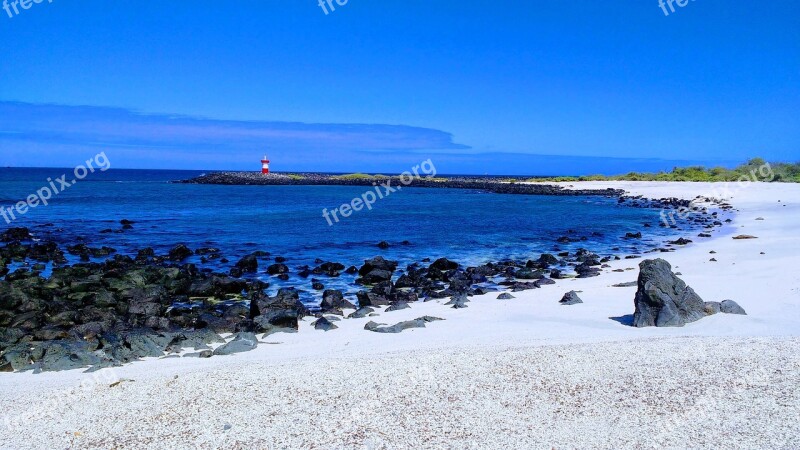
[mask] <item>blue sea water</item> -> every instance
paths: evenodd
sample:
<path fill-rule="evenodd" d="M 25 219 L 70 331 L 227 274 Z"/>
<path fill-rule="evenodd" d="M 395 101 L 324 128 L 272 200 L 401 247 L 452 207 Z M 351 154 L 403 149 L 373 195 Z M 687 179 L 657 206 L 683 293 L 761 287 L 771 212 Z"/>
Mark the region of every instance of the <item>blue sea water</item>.
<path fill-rule="evenodd" d="M 176 184 L 169 181 L 191 178 L 202 172 L 129 170 L 111 169 L 104 173 L 96 172 L 51 199 L 48 206 L 38 206 L 8 225 L 0 218 L 0 231 L 9 226 L 29 226 L 38 237 L 69 245 L 82 238 L 91 247 L 108 246 L 133 256 L 142 247 L 153 247 L 157 253 L 165 253 L 178 242 L 193 247 L 218 247 L 231 263 L 208 266 L 216 270 L 228 270 L 240 257 L 260 249 L 285 258 L 291 269 L 304 264 L 314 267 L 315 258 L 359 266 L 365 259 L 378 255 L 402 261 L 401 266 L 427 258 L 446 257 L 468 265 L 507 259 L 523 260 L 538 257 L 540 253 L 584 247 L 604 255 L 624 255 L 641 252 L 659 244 L 675 231 L 658 227 L 659 210 L 618 206 L 616 199 L 597 197 L 571 197 L 504 195 L 471 190 L 406 188 L 378 201 L 372 211 L 364 210 L 330 226 L 321 213 L 324 208 L 332 209 L 364 193 L 367 187 L 323 186 L 223 186 Z M 47 185 L 47 179 L 60 177 L 66 169 L 0 169 L 0 207 L 9 207 Z M 310 291 L 310 281 L 294 277 L 287 283 L 277 283 L 262 272 L 259 277 L 278 285 L 293 285 Z M 643 223 L 651 223 L 643 240 L 632 241 L 620 238 L 627 232 L 641 231 Z M 572 230 L 572 237 L 587 236 L 589 241 L 560 245 L 555 240 Z M 119 230 L 122 218 L 135 221 L 132 231 L 101 233 L 105 229 Z M 331 287 L 343 287 L 353 280 L 345 276 L 338 280 L 322 280 Z M 375 244 L 386 240 L 392 247 L 381 251 Z"/>

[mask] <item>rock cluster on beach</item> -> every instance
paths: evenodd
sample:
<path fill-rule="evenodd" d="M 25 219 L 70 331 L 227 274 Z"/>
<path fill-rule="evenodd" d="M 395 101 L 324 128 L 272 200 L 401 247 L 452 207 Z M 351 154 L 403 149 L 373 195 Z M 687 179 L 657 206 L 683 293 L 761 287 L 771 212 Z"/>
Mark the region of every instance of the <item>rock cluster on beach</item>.
<path fill-rule="evenodd" d="M 163 255 L 144 247 L 130 255 L 119 254 L 112 247 L 93 247 L 87 242 L 63 245 L 34 236 L 27 228 L 10 228 L 0 234 L 0 367 L 0 371 L 22 370 L 49 371 L 118 365 L 144 358 L 183 354 L 187 357 L 210 357 L 255 349 L 259 342 L 253 335 L 297 331 L 304 316 L 316 316 L 312 326 L 318 331 L 335 331 L 339 318 L 358 319 L 375 315 L 378 308 L 389 312 L 409 309 L 414 302 L 442 299 L 444 304 L 455 309 L 467 308 L 471 297 L 499 290 L 516 292 L 546 287 L 565 277 L 589 278 L 599 276 L 607 263 L 620 256 L 602 257 L 586 249 L 563 251 L 556 244 L 554 254 L 545 253 L 529 261 L 504 260 L 467 268 L 447 258 L 417 262 L 401 268 L 399 263 L 377 255 L 356 266 L 317 259 L 316 266 L 289 267 L 286 258 L 259 251 L 235 257 L 228 273 L 219 273 L 186 261 L 229 262 L 217 248 L 193 248 L 178 243 Z M 717 312 L 740 314 L 745 312 L 733 302 L 703 302 L 662 264 L 644 261 L 636 301 L 636 326 L 679 326 Z M 300 300 L 309 293 L 295 288 L 281 288 L 272 296 L 266 294 L 270 284 L 259 279 L 302 280 L 322 296 L 318 307 L 308 306 Z M 392 333 L 422 326 L 436 318 L 425 317 L 389 326 L 367 326 L 367 331 Z M 671 207 L 681 203 L 666 199 L 659 201 L 620 197 L 620 202 L 639 207 Z M 326 288 L 327 280 L 348 276 L 356 292 Z M 515 186 L 516 193 L 548 193 L 552 195 L 587 195 L 585 191 L 560 192 Z M 699 214 L 692 222 L 708 228 L 721 225 L 714 214 Z M 475 183 L 498 183 L 471 179 L 453 181 L 452 187 L 476 187 Z M 588 241 L 570 230 L 558 243 Z M 581 299 L 573 292 L 563 297 L 562 304 L 578 304 Z M 626 239 L 641 240 L 641 232 L 628 232 Z M 510 293 L 502 293 L 497 299 L 514 299 Z M 650 251 L 671 251 L 669 244 Z M 48 277 L 41 276 L 48 266 L 53 270 Z M 68 266 L 68 256 L 81 262 Z M 123 227 L 132 227 L 135 222 L 121 221 Z M 384 249 L 392 244 L 381 242 L 377 248 Z M 593 194 L 618 195 L 604 190 Z"/>
<path fill-rule="evenodd" d="M 745 314 L 744 310 L 737 304 L 731 300 L 727 300 L 721 303 L 704 302 L 696 292 L 676 275 L 672 271 L 671 265 L 663 259 L 644 260 L 640 264 L 640 272 L 637 285 L 638 289 L 634 300 L 635 308 L 633 323 L 634 327 L 680 327 L 718 312 L 738 314 Z"/>

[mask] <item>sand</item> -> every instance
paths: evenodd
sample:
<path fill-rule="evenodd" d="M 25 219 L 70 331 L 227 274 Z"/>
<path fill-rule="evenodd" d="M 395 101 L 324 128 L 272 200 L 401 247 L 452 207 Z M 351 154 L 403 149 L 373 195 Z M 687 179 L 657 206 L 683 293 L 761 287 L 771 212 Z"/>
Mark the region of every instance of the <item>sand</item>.
<path fill-rule="evenodd" d="M 78 372 L 0 375 L 0 420 L 0 448 L 124 447 L 179 448 L 605 448 L 800 448 L 798 381 L 800 374 L 800 274 L 796 269 L 800 247 L 800 184 L 730 185 L 726 197 L 739 211 L 734 223 L 708 239 L 687 236 L 696 242 L 674 253 L 661 254 L 706 301 L 735 300 L 750 313 L 746 316 L 716 315 L 678 329 L 636 329 L 629 326 L 635 288 L 612 288 L 613 284 L 636 280 L 637 259 L 617 261 L 599 278 L 559 281 L 557 285 L 515 294 L 515 300 L 496 300 L 497 293 L 473 298 L 467 309 L 454 310 L 438 302 L 412 304 L 412 309 L 382 314 L 376 318 L 338 322 L 340 329 L 329 332 L 313 331 L 307 318 L 298 334 L 269 336 L 255 351 L 230 357 L 148 360 L 92 376 Z M 724 192 L 721 186 L 699 183 L 580 183 L 581 188 L 620 187 L 635 195 L 688 198 Z M 368 320 L 391 324 L 425 315 L 447 319 L 396 335 L 380 335 L 362 330 Z M 563 307 L 557 302 L 566 291 L 579 290 L 585 304 Z M 759 239 L 733 240 L 736 234 L 751 234 Z"/>

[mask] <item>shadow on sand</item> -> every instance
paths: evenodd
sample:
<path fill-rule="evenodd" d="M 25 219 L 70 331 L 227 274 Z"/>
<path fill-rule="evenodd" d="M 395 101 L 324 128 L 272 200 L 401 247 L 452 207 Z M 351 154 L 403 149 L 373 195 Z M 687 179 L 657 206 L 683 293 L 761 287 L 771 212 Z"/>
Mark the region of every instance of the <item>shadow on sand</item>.
<path fill-rule="evenodd" d="M 630 315 L 626 315 L 617 317 L 610 317 L 609 319 L 613 320 L 623 325 L 632 327 L 634 322 L 634 315 L 632 314 L 628 314 Z"/>

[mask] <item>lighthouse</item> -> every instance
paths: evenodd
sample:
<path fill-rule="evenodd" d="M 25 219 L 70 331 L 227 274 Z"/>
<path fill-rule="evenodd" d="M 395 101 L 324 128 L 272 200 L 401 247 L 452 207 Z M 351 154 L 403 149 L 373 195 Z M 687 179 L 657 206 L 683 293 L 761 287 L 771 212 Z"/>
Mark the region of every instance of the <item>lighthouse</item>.
<path fill-rule="evenodd" d="M 262 174 L 266 175 L 269 174 L 269 165 L 270 161 L 268 160 L 266 154 L 261 161 L 262 167 Z"/>

